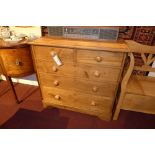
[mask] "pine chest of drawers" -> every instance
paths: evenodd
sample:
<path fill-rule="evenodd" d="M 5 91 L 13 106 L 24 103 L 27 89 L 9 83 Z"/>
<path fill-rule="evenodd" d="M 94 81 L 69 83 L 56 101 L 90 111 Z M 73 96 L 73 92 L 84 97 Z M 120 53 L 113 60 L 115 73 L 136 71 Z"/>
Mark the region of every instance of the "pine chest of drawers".
<path fill-rule="evenodd" d="M 40 86 L 43 100 L 43 104 L 45 107 L 50 106 L 61 108 L 97 116 L 105 120 L 110 120 L 112 116 L 112 112 L 117 91 L 119 83 L 121 77 L 122 69 L 124 65 L 125 53 L 128 49 L 124 43 L 108 43 L 93 41 L 86 41 L 74 40 L 55 38 L 41 38 L 30 43 L 31 44 L 32 54 L 37 75 L 39 84 Z M 52 53 L 56 54 L 61 61 L 62 62 L 62 66 L 57 65 L 53 58 Z"/>

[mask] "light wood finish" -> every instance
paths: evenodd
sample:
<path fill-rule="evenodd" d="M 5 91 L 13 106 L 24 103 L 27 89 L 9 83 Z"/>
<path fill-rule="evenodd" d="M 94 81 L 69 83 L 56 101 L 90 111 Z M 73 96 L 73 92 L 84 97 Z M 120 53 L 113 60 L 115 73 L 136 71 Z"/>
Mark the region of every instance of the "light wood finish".
<path fill-rule="evenodd" d="M 95 41 L 81 40 L 73 39 L 69 39 L 49 37 L 42 37 L 42 38 L 32 41 L 34 42 L 29 42 L 29 44 L 36 45 L 51 46 L 56 47 L 69 48 L 67 47 L 74 49 L 80 49 L 99 50 L 103 51 L 104 50 L 108 51 L 121 52 L 129 52 L 128 46 L 121 40 L 122 41 L 111 42 Z"/>
<path fill-rule="evenodd" d="M 155 114 L 155 97 L 146 96 L 133 94 L 127 94 L 124 99 L 124 103 L 126 103 L 122 105 L 122 109 L 126 110 L 130 110 L 133 111 L 146 113 L 151 114 Z"/>
<path fill-rule="evenodd" d="M 36 46 L 34 46 L 34 52 L 36 52 L 38 53 L 34 55 L 36 56 L 35 59 L 41 60 L 50 61 L 52 60 L 52 56 L 51 53 L 53 52 L 57 53 L 59 57 L 60 57 L 62 62 L 67 63 L 67 62 L 72 63 L 73 63 L 74 57 L 74 53 L 73 49 L 58 48 L 54 47 L 37 46 Z"/>
<path fill-rule="evenodd" d="M 136 42 L 132 40 L 127 40 L 126 43 L 129 49 L 128 53 L 129 52 L 136 53 L 145 54 L 143 53 L 155 54 L 155 46 L 150 46 L 141 44 Z"/>
<path fill-rule="evenodd" d="M 129 81 L 127 87 L 127 93 L 139 94 L 140 95 L 146 96 L 155 97 L 155 79 L 154 77 L 150 77 L 146 76 L 147 77 L 141 76 L 132 76 Z"/>
<path fill-rule="evenodd" d="M 100 80 L 107 81 L 116 82 L 119 80 L 118 75 L 121 71 L 121 69 L 117 68 L 112 68 L 104 66 L 99 67 L 99 66 L 92 64 L 76 64 L 74 67 L 74 65 L 70 63 L 66 63 L 60 67 L 55 64 L 52 60 L 50 61 L 40 61 L 36 60 L 36 65 L 38 72 L 49 73 L 56 75 L 64 76 L 69 77 L 75 77 L 84 78 L 85 80 L 89 80 L 102 81 Z"/>
<path fill-rule="evenodd" d="M 133 53 L 130 53 L 130 64 L 126 74 L 125 75 L 122 82 L 121 87 L 121 91 L 118 102 L 113 119 L 115 120 L 117 119 L 119 115 L 120 109 L 130 110 L 140 112 L 155 114 L 155 79 L 154 77 L 142 76 L 138 76 L 132 75 L 133 70 L 148 71 L 155 71 L 150 65 L 155 59 L 153 54 L 155 53 L 155 46 L 151 46 L 143 45 L 136 43 L 133 41 L 127 41 L 128 46 L 131 51 L 129 52 L 132 52 L 141 53 L 141 57 L 145 65 L 141 66 L 135 66 L 135 60 L 133 54 Z M 147 54 L 148 56 L 145 55 Z"/>
<path fill-rule="evenodd" d="M 81 92 L 91 94 L 108 97 L 110 98 L 114 96 L 117 83 L 113 82 L 104 82 L 104 80 L 101 84 L 101 82 L 91 81 L 87 81 L 81 78 L 82 79 L 71 77 L 67 77 L 55 75 L 44 73 L 38 73 L 38 74 L 40 78 L 40 84 L 44 86 L 55 87 L 66 90 L 72 90 Z"/>
<path fill-rule="evenodd" d="M 113 107 L 112 100 L 108 98 L 100 97 L 97 96 L 97 97 L 93 95 L 85 94 L 78 92 L 66 90 L 43 86 L 42 89 L 43 96 L 44 100 L 43 101 L 47 103 L 49 107 L 50 105 L 52 106 L 57 105 L 61 106 L 65 108 L 66 107 L 74 108 L 82 111 L 82 112 L 97 116 L 102 115 L 102 113 L 106 113 L 107 114 L 109 118 L 105 120 L 110 120 L 112 112 L 111 114 L 111 112 Z"/>
<path fill-rule="evenodd" d="M 134 57 L 132 53 L 129 53 L 130 60 L 130 64 L 128 69 L 121 83 L 121 91 L 118 102 L 116 108 L 113 118 L 115 120 L 118 118 L 122 104 L 124 99 L 125 95 L 126 88 L 131 75 L 134 67 Z"/>
<path fill-rule="evenodd" d="M 35 65 L 43 99 L 43 103 L 44 107 L 51 106 L 62 108 L 97 116 L 105 120 L 110 120 L 112 116 L 112 112 L 116 94 L 121 76 L 123 66 L 124 66 L 125 50 L 127 51 L 125 43 L 120 43 L 88 41 L 51 38 L 42 38 L 31 43 L 32 45 L 32 53 Z M 62 65 L 58 66 L 51 55 L 52 50 L 58 56 L 62 63 Z"/>
<path fill-rule="evenodd" d="M 118 53 L 103 51 L 97 51 L 81 50 L 77 50 L 77 62 L 82 63 L 88 63 L 97 65 L 98 64 L 113 67 L 113 66 L 117 67 L 121 67 L 122 62 L 123 58 L 123 57 L 122 53 Z"/>
<path fill-rule="evenodd" d="M 138 67 L 140 66 L 134 66 L 134 70 L 144 71 L 147 72 L 145 71 L 155 72 L 155 68 L 153 68 L 150 66 L 144 66 Z"/>

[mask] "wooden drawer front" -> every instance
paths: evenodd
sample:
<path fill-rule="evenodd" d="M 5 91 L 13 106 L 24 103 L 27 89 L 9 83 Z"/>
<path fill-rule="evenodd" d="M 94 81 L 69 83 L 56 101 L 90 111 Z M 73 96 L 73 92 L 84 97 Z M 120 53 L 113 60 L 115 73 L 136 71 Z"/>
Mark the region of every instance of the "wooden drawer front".
<path fill-rule="evenodd" d="M 155 97 L 146 96 L 140 95 L 130 94 L 126 94 L 125 98 L 122 105 L 122 109 L 141 112 L 152 114 L 155 114 Z"/>
<path fill-rule="evenodd" d="M 81 64 L 74 66 L 70 64 L 67 64 L 67 63 L 61 66 L 55 66 L 53 62 L 41 61 L 36 61 L 36 65 L 38 72 L 49 73 L 50 73 L 61 76 L 77 77 L 82 78 L 86 80 L 101 81 L 106 81 L 117 82 L 120 73 L 120 69 L 118 68 L 100 67 L 101 66 L 91 65 L 83 65 Z"/>
<path fill-rule="evenodd" d="M 38 72 L 45 73 L 49 73 L 58 75 L 63 76 L 71 76 L 71 77 L 75 75 L 75 67 L 73 65 L 69 64 L 67 64 L 60 66 L 54 65 L 56 64 L 52 61 L 40 61 L 36 60 L 36 67 Z"/>
<path fill-rule="evenodd" d="M 105 82 L 98 82 L 88 81 L 81 79 L 75 78 L 63 77 L 55 75 L 42 73 L 39 73 L 40 84 L 44 86 L 51 87 L 52 87 L 74 91 L 86 93 L 99 96 L 108 97 L 113 98 L 115 94 L 116 84 L 117 83 Z"/>
<path fill-rule="evenodd" d="M 94 65 L 79 65 L 78 67 L 77 65 L 76 76 L 79 77 L 84 78 L 86 80 L 90 80 L 103 82 L 106 81 L 113 82 L 117 82 L 118 80 L 118 78 L 120 73 L 120 69 L 118 68 L 113 68 L 100 66 Z"/>
<path fill-rule="evenodd" d="M 20 76 L 26 75 L 32 73 L 33 73 L 33 64 L 31 55 L 30 50 L 29 48 L 21 48 L 19 49 L 4 49 L 0 51 L 1 52 L 1 56 L 3 63 L 4 66 L 6 71 L 9 76 L 18 76 L 22 75 Z"/>
<path fill-rule="evenodd" d="M 121 66 L 123 58 L 123 53 L 118 53 L 120 52 L 116 53 L 112 52 L 100 51 L 96 51 L 82 50 L 78 50 L 77 53 L 77 62 L 84 63 L 96 64 L 100 64 L 108 66 L 122 67 Z"/>
<path fill-rule="evenodd" d="M 58 48 L 52 47 L 38 46 L 34 46 L 34 52 L 35 56 L 34 54 L 35 59 L 42 60 L 50 61 L 54 62 L 52 57 L 51 52 L 53 52 L 57 54 L 62 62 L 63 63 L 70 62 L 68 63 L 73 63 L 74 59 L 75 59 L 74 57 L 74 53 L 73 49 L 65 48 Z"/>
<path fill-rule="evenodd" d="M 83 111 L 96 114 L 100 114 L 104 112 L 111 113 L 112 109 L 112 102 L 110 99 L 102 97 L 97 97 L 92 95 L 82 94 L 78 92 L 79 93 L 72 91 L 68 91 L 61 89 L 54 88 L 42 86 L 42 92 L 44 101 L 48 102 L 51 105 L 60 105 L 66 107 L 72 107 L 77 109 L 81 109 Z"/>
<path fill-rule="evenodd" d="M 22 66 L 18 66 L 15 64 L 13 62 L 11 66 L 11 64 L 7 65 L 9 64 L 5 64 L 5 66 L 7 73 L 8 76 L 16 76 L 14 77 L 19 76 L 27 76 L 25 75 L 33 73 L 33 66 L 32 62 L 28 61 L 27 62 L 25 61 L 20 65 Z"/>
<path fill-rule="evenodd" d="M 32 60 L 31 59 L 31 53 L 29 48 L 22 48 L 18 49 L 2 49 L 0 50 L 1 54 L 1 59 L 2 57 L 3 62 L 7 63 L 14 62 L 17 58 L 22 59 L 28 61 Z"/>

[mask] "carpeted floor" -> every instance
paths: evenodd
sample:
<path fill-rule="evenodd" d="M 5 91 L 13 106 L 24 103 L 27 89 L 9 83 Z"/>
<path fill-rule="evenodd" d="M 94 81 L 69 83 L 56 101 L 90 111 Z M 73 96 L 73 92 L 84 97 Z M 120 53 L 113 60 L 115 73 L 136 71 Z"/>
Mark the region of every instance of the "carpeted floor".
<path fill-rule="evenodd" d="M 15 86 L 18 96 L 23 102 L 19 105 L 15 104 L 10 90 L 8 90 L 6 82 L 2 82 L 0 85 L 0 90 L 1 94 L 0 101 L 0 128 L 3 129 L 155 129 L 155 115 L 151 115 L 139 113 L 128 111 L 121 111 L 119 119 L 120 120 L 107 122 L 92 116 L 75 112 L 54 108 L 43 109 L 40 94 L 38 87 L 20 84 L 18 84 Z"/>

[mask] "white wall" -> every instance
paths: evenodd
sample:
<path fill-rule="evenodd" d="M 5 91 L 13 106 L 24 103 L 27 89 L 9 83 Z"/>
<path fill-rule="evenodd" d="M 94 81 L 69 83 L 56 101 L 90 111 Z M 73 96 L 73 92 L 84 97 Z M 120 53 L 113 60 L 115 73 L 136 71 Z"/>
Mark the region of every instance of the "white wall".
<path fill-rule="evenodd" d="M 33 35 L 35 35 L 38 39 L 41 35 L 41 27 L 39 26 L 35 26 L 25 27 L 19 26 L 21 27 L 11 26 L 10 25 L 10 30 L 14 31 L 17 36 L 21 36 L 19 35 L 24 34 L 30 37 Z"/>

